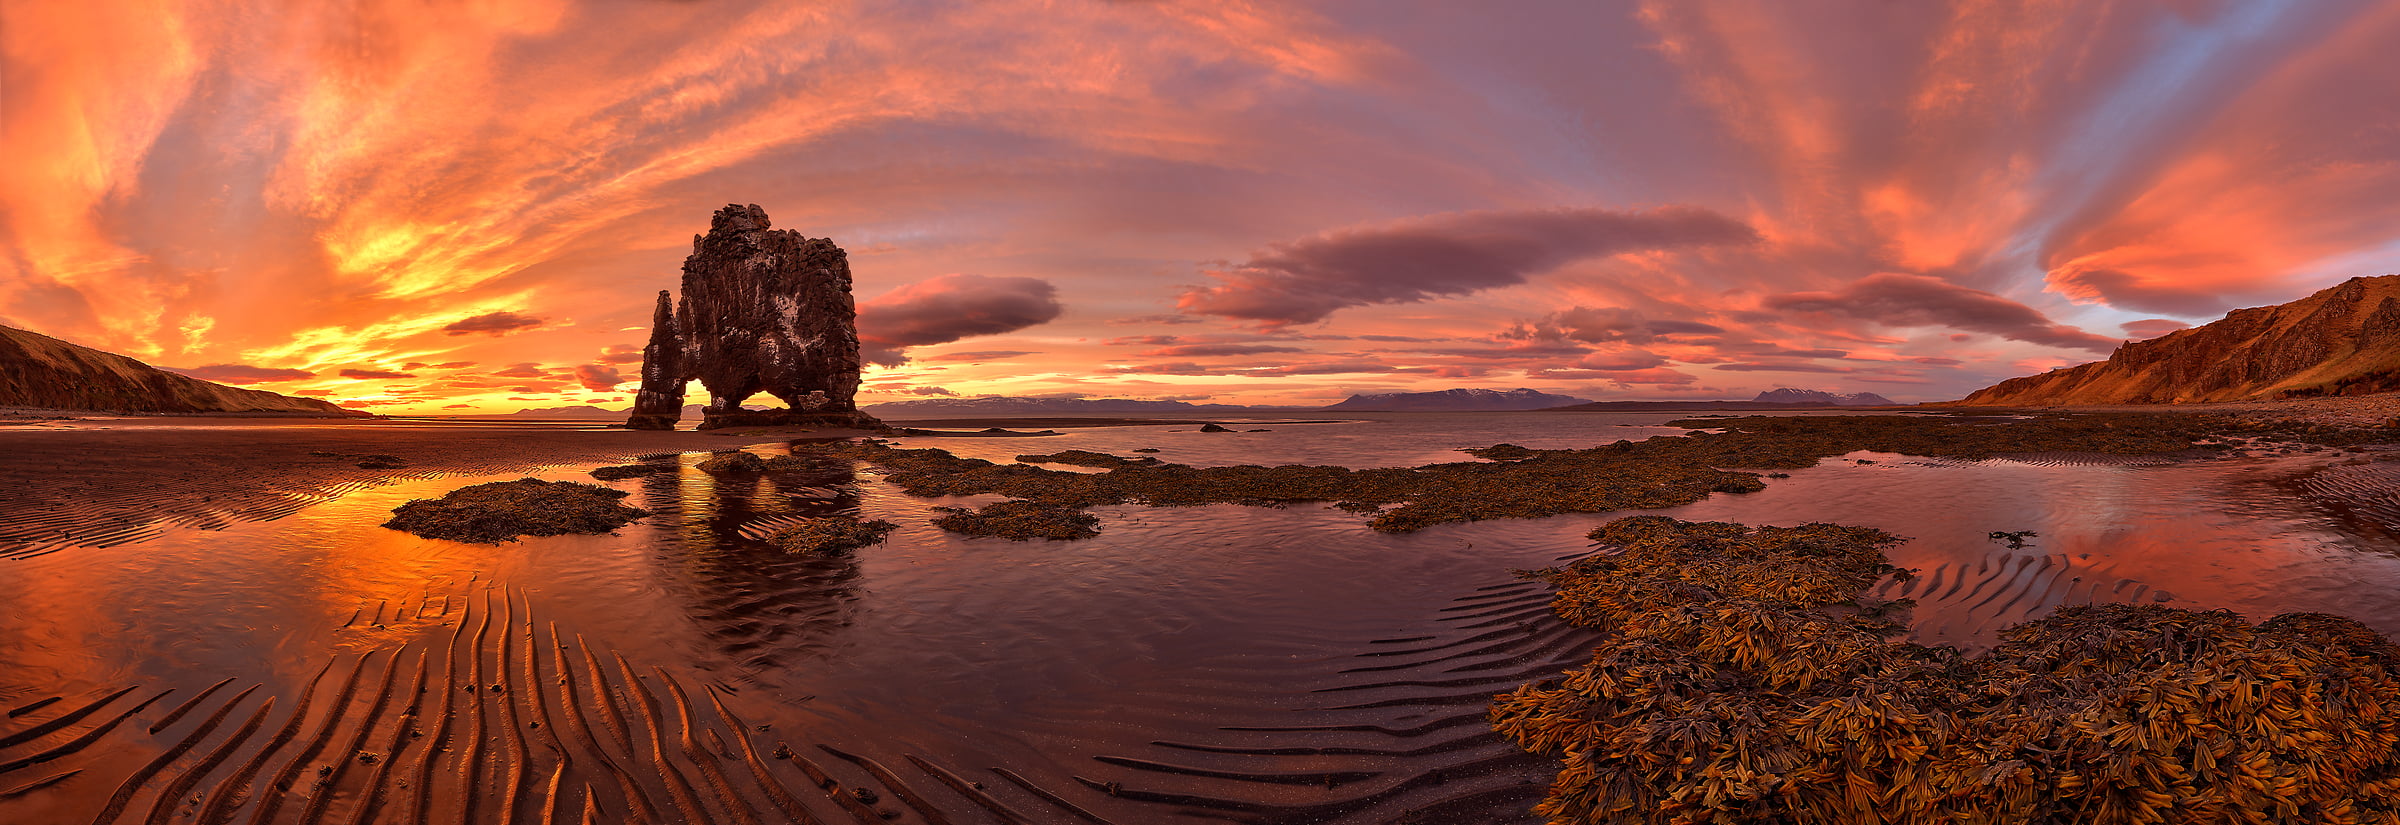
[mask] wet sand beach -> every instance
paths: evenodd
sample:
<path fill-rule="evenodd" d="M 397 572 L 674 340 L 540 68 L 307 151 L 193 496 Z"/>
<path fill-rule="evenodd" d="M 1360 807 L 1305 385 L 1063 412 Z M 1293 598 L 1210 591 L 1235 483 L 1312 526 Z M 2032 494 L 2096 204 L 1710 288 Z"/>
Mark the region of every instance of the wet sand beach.
<path fill-rule="evenodd" d="M 1190 820 L 1265 823 L 1526 823 L 1560 763 L 1519 750 L 1486 724 L 1491 697 L 1587 661 L 1597 633 L 1557 620 L 1548 586 L 1510 571 L 1559 565 L 1595 552 L 1585 533 L 1624 512 L 1432 524 L 1407 534 L 1376 532 L 1362 515 L 1314 503 L 1090 506 L 1100 534 L 1071 542 L 965 537 L 934 527 L 944 508 L 982 507 L 999 496 L 912 496 L 871 463 L 786 446 L 799 434 L 635 432 L 578 425 L 119 420 L 0 434 L 13 553 L 0 567 L 11 601 L 0 634 L 0 822 L 505 822 L 1140 823 Z M 1879 582 L 1876 593 L 1919 599 L 1909 638 L 1979 649 L 2006 626 L 2078 603 L 2224 607 L 2254 619 L 2298 609 L 2335 613 L 2400 633 L 2399 473 L 2385 447 L 2241 449 L 2195 458 L 2063 452 L 1968 460 L 1856 451 L 1785 471 L 1751 494 L 1718 493 L 1652 512 L 1692 520 L 1857 523 L 1906 538 L 1888 554 L 1917 577 Z M 994 459 L 1077 450 L 1211 466 L 1307 460 L 1361 469 L 1476 460 L 1460 448 L 1578 449 L 1683 432 L 1667 415 L 1389 415 L 1325 423 L 1228 421 L 1229 434 L 1180 425 L 1069 427 L 1042 439 L 908 437 L 894 444 Z M 518 476 L 591 483 L 590 469 L 632 460 L 664 471 L 605 483 L 653 515 L 608 535 L 560 536 L 484 545 L 420 538 L 377 526 L 399 505 Z M 842 553 L 787 553 L 771 540 L 782 527 L 835 516 L 897 524 L 885 541 Z M 769 460 L 761 473 L 706 473 L 696 465 L 734 445 Z M 2022 548 L 1986 538 L 1999 529 L 2039 533 Z M 374 455 L 400 458 L 402 469 L 360 469 Z"/>

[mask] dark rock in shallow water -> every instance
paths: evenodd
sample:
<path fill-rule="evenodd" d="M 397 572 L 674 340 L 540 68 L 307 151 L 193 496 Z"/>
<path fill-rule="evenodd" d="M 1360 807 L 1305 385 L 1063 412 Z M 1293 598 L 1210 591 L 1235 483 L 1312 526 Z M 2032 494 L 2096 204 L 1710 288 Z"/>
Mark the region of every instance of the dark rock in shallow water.
<path fill-rule="evenodd" d="M 1082 539 L 1098 535 L 1098 518 L 1073 508 L 1031 501 L 1012 500 L 995 503 L 972 511 L 950 507 L 948 514 L 936 519 L 933 524 L 945 530 L 968 535 L 1007 538 L 1017 540 L 1040 538 L 1060 540 Z"/>
<path fill-rule="evenodd" d="M 560 481 L 549 482 L 528 478 L 515 481 L 480 484 L 455 490 L 438 499 L 412 501 L 394 510 L 395 517 L 382 526 L 425 537 L 472 543 L 494 544 L 527 536 L 609 533 L 650 513 L 618 503 L 630 494 L 596 485 Z"/>
<path fill-rule="evenodd" d="M 854 399 L 861 368 L 851 276 L 845 252 L 828 239 L 812 239 L 790 230 L 774 230 L 764 210 L 756 205 L 729 205 L 715 213 L 709 233 L 694 238 L 693 253 L 684 261 L 680 305 L 670 313 L 668 295 L 662 291 L 643 365 L 643 383 L 627 426 L 636 429 L 671 429 L 680 418 L 686 383 L 698 379 L 711 395 L 700 430 L 737 426 L 812 426 L 874 428 L 880 423 L 857 410 Z M 744 411 L 740 404 L 761 391 L 786 402 L 784 410 Z"/>
<path fill-rule="evenodd" d="M 596 468 L 589 473 L 594 477 L 603 481 L 612 481 L 660 473 L 672 472 L 678 468 L 669 465 L 655 464 L 632 464 Z"/>
<path fill-rule="evenodd" d="M 711 473 L 754 473 L 763 472 L 768 468 L 765 461 L 752 453 L 736 451 L 717 454 L 695 467 L 701 471 Z"/>
<path fill-rule="evenodd" d="M 356 466 L 362 469 L 400 469 L 406 467 L 405 461 L 399 457 L 379 454 L 360 456 Z"/>
<path fill-rule="evenodd" d="M 1218 433 L 1224 433 L 1235 432 L 1233 430 L 1214 423 L 1208 423 L 1199 428 L 1199 432 Z"/>
<path fill-rule="evenodd" d="M 1068 450 L 1053 454 L 1022 454 L 1015 457 L 1015 461 L 1028 464 L 1053 463 L 1109 469 L 1132 466 L 1153 466 L 1161 464 L 1161 460 L 1147 456 L 1131 459 L 1086 450 Z"/>

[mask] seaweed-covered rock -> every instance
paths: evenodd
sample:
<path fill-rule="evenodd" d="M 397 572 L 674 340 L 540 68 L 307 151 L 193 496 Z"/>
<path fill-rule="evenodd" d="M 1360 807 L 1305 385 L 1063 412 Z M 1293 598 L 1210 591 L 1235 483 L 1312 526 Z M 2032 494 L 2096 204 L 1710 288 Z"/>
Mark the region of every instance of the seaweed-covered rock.
<path fill-rule="evenodd" d="M 1131 466 L 1151 466 L 1163 463 L 1158 459 L 1145 456 L 1133 459 L 1085 450 L 1067 450 L 1052 454 L 1028 454 L 1015 456 L 1015 461 L 1029 464 L 1050 463 L 1110 469 Z"/>
<path fill-rule="evenodd" d="M 1535 451 L 1515 444 L 1501 443 L 1489 447 L 1464 449 L 1460 451 L 1476 457 L 1496 461 L 1509 461 L 1526 459 L 1539 455 Z"/>
<path fill-rule="evenodd" d="M 662 473 L 670 473 L 675 471 L 678 467 L 662 464 L 630 464 L 596 468 L 589 473 L 595 478 L 604 481 L 611 481 Z"/>
<path fill-rule="evenodd" d="M 1098 518 L 1073 508 L 1031 501 L 1002 501 L 974 510 L 947 508 L 948 514 L 933 520 L 935 525 L 945 530 L 968 535 L 998 537 L 1020 540 L 1037 538 L 1067 540 L 1086 538 L 1098 535 Z"/>
<path fill-rule="evenodd" d="M 514 481 L 475 485 L 454 490 L 438 499 L 412 501 L 394 510 L 394 517 L 382 526 L 421 536 L 462 542 L 494 544 L 527 536 L 609 533 L 650 513 L 618 503 L 629 493 L 595 485 L 527 478 Z"/>
<path fill-rule="evenodd" d="M 804 520 L 797 524 L 778 530 L 767 539 L 789 553 L 827 553 L 842 552 L 882 542 L 897 525 L 883 520 L 861 521 L 852 517 L 831 517 Z"/>
<path fill-rule="evenodd" d="M 1882 607 L 1860 599 L 1887 567 L 1880 550 L 1892 537 L 1854 527 L 1752 528 L 1642 517 L 1615 521 L 1592 535 L 1625 551 L 1540 573 L 1558 588 L 1553 608 L 1570 623 L 1610 631 L 1584 667 L 1496 698 L 1490 717 L 1496 730 L 1529 750 L 1563 758 L 1564 765 L 1537 811 L 1558 825 L 1604 823 L 1957 823 L 2400 822 L 2400 648 L 2351 619 L 2295 613 L 2253 626 L 2234 614 L 2127 605 L 2078 606 L 2003 632 L 2003 643 L 1984 655 L 1896 642 Z"/>
<path fill-rule="evenodd" d="M 1229 428 L 1213 423 L 1206 423 L 1197 431 L 1207 433 L 1230 433 L 1235 431 Z"/>
<path fill-rule="evenodd" d="M 745 451 L 728 451 L 714 454 L 711 458 L 696 465 L 696 469 L 713 474 L 761 473 L 769 469 L 766 462 L 756 455 Z"/>

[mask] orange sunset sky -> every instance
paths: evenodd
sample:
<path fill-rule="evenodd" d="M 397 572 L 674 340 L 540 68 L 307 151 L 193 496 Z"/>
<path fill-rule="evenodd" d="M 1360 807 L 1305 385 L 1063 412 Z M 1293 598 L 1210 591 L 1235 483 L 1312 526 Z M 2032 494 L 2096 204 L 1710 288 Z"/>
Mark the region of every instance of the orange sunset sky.
<path fill-rule="evenodd" d="M 850 251 L 871 366 L 861 403 L 941 396 L 1070 394 L 1271 404 L 1328 404 L 1351 392 L 1521 386 L 1605 399 L 1739 397 L 1780 385 L 1942 400 L 2013 375 L 2104 357 L 2114 346 L 2400 265 L 2400 0 L 1821 0 L 1524 0 L 1520 2 L 738 2 L 734 0 L 363 0 L 316 3 L 0 0 L 0 322 L 221 381 L 396 414 L 627 403 L 653 302 L 719 205 L 760 203 L 780 227 L 832 238 Z"/>

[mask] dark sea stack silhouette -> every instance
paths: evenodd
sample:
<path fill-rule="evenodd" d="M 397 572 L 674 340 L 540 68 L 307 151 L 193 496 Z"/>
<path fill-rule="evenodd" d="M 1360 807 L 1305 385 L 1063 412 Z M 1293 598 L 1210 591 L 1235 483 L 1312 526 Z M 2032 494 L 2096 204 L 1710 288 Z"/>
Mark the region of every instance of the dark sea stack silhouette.
<path fill-rule="evenodd" d="M 694 248 L 683 267 L 680 302 L 670 314 L 668 294 L 661 292 L 642 372 L 643 383 L 626 426 L 637 429 L 672 429 L 680 419 L 687 382 L 698 379 L 711 396 L 700 429 L 740 426 L 804 426 L 877 427 L 881 423 L 857 410 L 854 399 L 861 368 L 851 276 L 844 251 L 827 238 L 808 238 L 793 230 L 775 230 L 761 206 L 736 204 L 716 211 L 708 234 L 695 236 Z M 762 391 L 786 403 L 783 410 L 747 411 L 740 404 Z"/>
<path fill-rule="evenodd" d="M 2363 395 L 2400 390 L 2400 275 L 2353 279 L 2288 304 L 2235 311 L 2214 323 L 2120 346 L 2108 360 L 2009 380 L 1974 393 L 1956 404 L 1978 406 L 2053 404 L 2128 404 L 2220 402 L 2334 395 Z"/>
<path fill-rule="evenodd" d="M 688 377 L 683 373 L 684 349 L 678 330 L 672 296 L 669 291 L 660 290 L 651 337 L 645 349 L 641 375 L 643 380 L 627 425 L 634 429 L 673 429 L 682 415 Z"/>
<path fill-rule="evenodd" d="M 231 387 L 162 370 L 128 357 L 87 348 L 19 329 L 0 327 L 0 407 L 168 414 L 236 413 L 328 417 L 368 417 L 367 413 L 349 410 L 322 400 L 291 397 L 270 392 Z"/>

